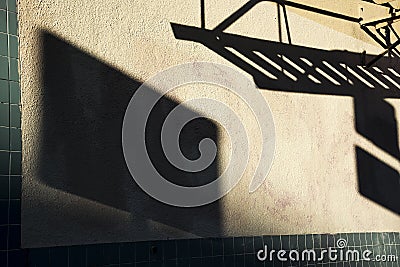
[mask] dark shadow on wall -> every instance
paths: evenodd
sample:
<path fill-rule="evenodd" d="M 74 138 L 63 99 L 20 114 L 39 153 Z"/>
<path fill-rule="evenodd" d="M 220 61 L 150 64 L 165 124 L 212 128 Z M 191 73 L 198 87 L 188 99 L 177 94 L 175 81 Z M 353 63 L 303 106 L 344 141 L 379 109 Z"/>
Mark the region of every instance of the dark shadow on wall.
<path fill-rule="evenodd" d="M 361 194 L 381 205 L 399 214 L 400 214 L 400 206 L 399 175 L 398 171 L 392 168 L 360 147 L 356 147 L 357 162 L 362 166 L 358 165 L 359 189 Z"/>
<path fill-rule="evenodd" d="M 390 155 L 398 160 L 400 159 L 399 152 L 398 133 L 398 124 L 393 106 L 383 99 L 382 99 L 365 94 L 354 99 L 356 118 L 356 130 L 363 136 L 386 151 Z M 400 179 L 399 172 L 356 145 L 356 151 L 359 191 L 363 195 L 400 215 Z"/>
<path fill-rule="evenodd" d="M 39 212 L 38 214 L 48 216 L 62 216 L 65 223 L 71 226 L 85 224 L 88 232 L 82 233 L 76 232 L 66 240 L 55 244 L 51 237 L 59 234 L 59 225 L 38 225 L 34 227 L 28 224 L 35 222 L 34 218 L 23 217 L 23 224 L 48 235 L 49 245 L 72 244 L 78 240 L 82 243 L 132 241 L 147 235 L 151 239 L 164 239 L 169 237 L 158 233 L 156 227 L 147 224 L 152 221 L 201 237 L 214 236 L 221 232 L 220 221 L 220 208 L 218 202 L 197 208 L 177 208 L 156 201 L 141 190 L 132 178 L 126 166 L 122 149 L 122 124 L 126 108 L 131 98 L 141 83 L 54 35 L 48 32 L 42 32 L 43 50 L 42 60 L 43 64 L 42 105 L 42 124 L 39 130 L 41 140 L 39 149 L 38 174 L 35 178 L 47 186 L 130 213 L 133 221 L 131 227 L 126 230 L 127 236 L 116 236 L 116 240 L 104 239 L 102 233 L 108 233 L 113 226 L 107 220 L 101 221 L 97 218 L 92 218 L 90 210 L 77 219 L 74 210 L 55 204 L 53 209 Z M 163 96 L 152 111 L 147 123 L 146 134 L 146 143 L 150 158 L 160 173 L 169 180 L 178 184 L 190 186 L 205 184 L 217 178 L 219 171 L 218 158 L 205 170 L 195 174 L 183 172 L 169 164 L 162 150 L 160 140 L 162 121 L 178 103 Z M 213 139 L 217 143 L 217 126 L 210 120 L 199 118 L 190 122 L 184 127 L 180 137 L 180 144 L 183 154 L 191 160 L 200 157 L 198 146 L 200 140 L 206 137 Z M 194 113 L 188 109 L 182 112 Z M 24 188 L 24 190 L 36 190 L 33 188 Z M 30 233 L 26 233 L 25 238 L 29 238 Z M 93 233 L 98 229 L 98 235 Z"/>
<path fill-rule="evenodd" d="M 400 64 L 400 59 L 386 57 L 380 60 L 374 67 L 366 68 L 361 66 L 363 60 L 369 61 L 375 55 L 366 55 L 345 51 L 330 51 L 258 39 L 232 34 L 224 33 L 219 30 L 220 26 L 224 29 L 223 21 L 215 30 L 211 30 L 171 23 L 174 34 L 177 39 L 192 41 L 200 43 L 251 75 L 259 89 L 298 93 L 344 96 L 354 97 L 355 128 L 358 133 L 368 139 L 384 152 L 399 160 L 400 156 L 398 136 L 398 124 L 393 106 L 385 99 L 400 99 L 400 74 L 398 68 Z M 400 179 L 399 172 L 393 169 L 381 160 L 374 158 L 357 148 L 357 165 L 359 188 L 361 194 L 374 201 L 399 214 L 400 210 Z M 241 17 L 232 15 L 236 19 Z M 230 20 L 229 25 L 234 22 Z"/>

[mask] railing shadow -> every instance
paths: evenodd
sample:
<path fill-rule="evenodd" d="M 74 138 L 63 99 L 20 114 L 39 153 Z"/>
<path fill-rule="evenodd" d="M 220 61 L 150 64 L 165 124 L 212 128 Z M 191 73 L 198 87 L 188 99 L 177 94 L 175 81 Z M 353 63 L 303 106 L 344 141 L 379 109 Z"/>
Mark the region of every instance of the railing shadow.
<path fill-rule="evenodd" d="M 232 34 L 225 33 L 218 30 L 211 30 L 171 23 L 174 34 L 177 39 L 191 41 L 200 43 L 251 75 L 259 89 L 298 93 L 354 97 L 355 127 L 356 131 L 369 140 L 386 153 L 399 160 L 400 156 L 398 137 L 398 125 L 394 109 L 385 99 L 400 99 L 400 75 L 396 67 L 400 64 L 399 58 L 386 57 L 382 59 L 372 68 L 362 68 L 362 61 L 371 59 L 375 55 L 367 55 L 346 51 L 330 51 L 258 39 Z M 370 156 L 367 152 L 357 146 L 357 165 L 360 193 L 378 203 L 395 212 L 400 214 L 400 181 L 399 172 L 378 159 Z"/>

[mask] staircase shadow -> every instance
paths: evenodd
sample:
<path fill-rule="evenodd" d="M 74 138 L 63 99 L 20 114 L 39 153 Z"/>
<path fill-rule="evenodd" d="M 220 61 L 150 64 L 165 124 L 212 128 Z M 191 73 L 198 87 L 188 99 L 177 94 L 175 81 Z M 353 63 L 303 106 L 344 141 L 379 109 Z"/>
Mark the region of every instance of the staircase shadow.
<path fill-rule="evenodd" d="M 400 64 L 400 58 L 384 57 L 371 68 L 362 68 L 363 62 L 371 60 L 376 55 L 367 55 L 346 51 L 331 51 L 247 37 L 218 31 L 171 23 L 175 38 L 200 43 L 251 75 L 259 89 L 285 92 L 352 97 L 354 99 L 355 127 L 356 131 L 392 157 L 399 160 L 400 154 L 398 136 L 398 124 L 394 108 L 386 99 L 400 99 L 400 75 L 397 69 Z M 364 196 L 380 204 L 398 214 L 400 213 L 400 179 L 399 172 L 380 160 L 372 156 L 357 146 L 356 151 L 359 192 Z"/>

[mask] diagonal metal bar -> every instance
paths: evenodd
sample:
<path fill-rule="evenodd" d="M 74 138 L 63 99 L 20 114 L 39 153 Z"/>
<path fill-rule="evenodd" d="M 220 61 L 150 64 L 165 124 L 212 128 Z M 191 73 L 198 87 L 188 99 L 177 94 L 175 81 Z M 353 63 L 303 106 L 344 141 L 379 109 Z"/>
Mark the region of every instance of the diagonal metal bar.
<path fill-rule="evenodd" d="M 365 31 L 370 37 L 385 49 L 389 47 L 373 33 L 371 31 L 368 27 L 361 25 L 361 29 Z"/>
<path fill-rule="evenodd" d="M 288 41 L 289 44 L 293 43 L 291 41 L 291 38 L 289 26 L 288 18 L 285 4 L 282 5 L 284 17 L 286 29 Z"/>
<path fill-rule="evenodd" d="M 366 65 L 367 69 L 368 68 L 374 64 L 379 60 L 386 54 L 392 50 L 393 49 L 395 49 L 399 44 L 400 46 L 400 39 L 398 40 L 387 48 L 387 49 L 380 54 L 374 58 L 368 63 Z"/>
<path fill-rule="evenodd" d="M 244 5 L 227 18 L 214 28 L 215 31 L 220 32 L 224 31 L 226 29 L 257 4 L 261 2 L 275 2 L 279 4 L 289 6 L 300 9 L 336 18 L 359 23 L 362 21 L 362 18 L 358 18 L 345 15 L 326 10 L 294 2 L 290 1 L 282 0 L 250 0 Z"/>
<path fill-rule="evenodd" d="M 389 22 L 393 22 L 395 20 L 400 19 L 400 15 L 395 15 L 397 16 L 393 16 L 386 18 L 373 21 L 363 24 L 361 25 L 364 26 L 374 26 L 380 23 Z"/>
<path fill-rule="evenodd" d="M 201 0 L 201 28 L 205 29 L 205 0 Z"/>
<path fill-rule="evenodd" d="M 223 31 L 231 25 L 241 17 L 252 8 L 261 1 L 255 0 L 251 0 L 244 5 L 231 15 L 214 28 L 214 31 L 221 32 Z"/>
<path fill-rule="evenodd" d="M 296 8 L 305 10 L 323 15 L 329 16 L 337 18 L 354 22 L 361 22 L 362 20 L 362 18 L 358 18 L 345 15 L 326 10 L 321 9 L 313 7 L 298 3 L 290 1 L 282 0 L 277 0 L 283 4 Z"/>

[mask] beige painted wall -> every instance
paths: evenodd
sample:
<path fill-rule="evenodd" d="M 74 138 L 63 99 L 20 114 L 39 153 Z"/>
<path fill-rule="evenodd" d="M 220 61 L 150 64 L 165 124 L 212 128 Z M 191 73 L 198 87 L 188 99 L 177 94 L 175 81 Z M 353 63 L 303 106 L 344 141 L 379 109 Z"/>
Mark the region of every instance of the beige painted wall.
<path fill-rule="evenodd" d="M 299 94 L 277 90 L 260 90 L 272 110 L 276 129 L 276 153 L 271 171 L 265 182 L 256 192 L 249 194 L 250 173 L 255 169 L 259 143 L 259 134 L 248 110 L 239 105 L 236 110 L 250 131 L 254 133 L 250 138 L 251 158 L 243 179 L 228 195 L 212 205 L 188 211 L 169 207 L 153 201 L 138 188 L 123 165 L 109 165 L 110 172 L 122 176 L 115 181 L 123 184 L 115 187 L 110 173 L 110 193 L 125 196 L 124 208 L 61 189 L 43 181 L 65 179 L 74 174 L 71 165 L 65 165 L 60 151 L 52 151 L 49 145 L 43 149 L 48 156 L 44 162 L 41 152 L 45 143 L 58 147 L 60 140 L 53 140 L 44 112 L 52 112 L 45 107 L 49 98 L 45 89 L 46 69 L 45 54 L 49 48 L 42 40 L 46 31 L 49 40 L 57 39 L 66 47 L 70 46 L 117 73 L 106 86 L 101 72 L 93 71 L 95 86 L 113 88 L 112 83 L 124 78 L 142 82 L 164 69 L 178 64 L 195 61 L 210 61 L 230 66 L 252 79 L 250 75 L 199 43 L 175 39 L 170 22 L 200 27 L 200 1 L 119 0 L 75 1 L 35 1 L 19 0 L 20 60 L 22 96 L 23 162 L 22 240 L 24 246 L 31 247 L 49 245 L 74 244 L 204 236 L 222 236 L 379 231 L 400 231 L 400 216 L 359 194 L 355 145 L 359 146 L 392 167 L 398 172 L 400 168 L 399 159 L 389 155 L 355 130 L 354 97 L 323 94 Z M 293 44 L 325 50 L 344 50 L 356 52 L 378 53 L 382 51 L 356 24 L 310 14 L 288 8 L 289 25 Z M 278 42 L 277 8 L 275 3 L 264 2 L 258 5 L 226 31 Z M 238 0 L 206 1 L 206 28 L 211 29 L 246 2 Z M 223 90 L 193 86 L 181 88 L 169 96 L 176 102 L 202 95 L 235 104 L 238 99 Z M 299 2 L 358 17 L 360 13 L 361 1 L 320 1 L 304 0 Z M 89 116 L 91 106 L 111 105 L 124 106 L 129 99 L 119 103 L 111 92 L 110 100 L 83 93 L 81 103 L 89 107 L 82 116 Z M 400 118 L 400 101 L 398 96 L 388 100 L 394 109 L 396 117 Z M 364 12 L 371 14 L 384 11 L 364 3 Z M 72 79 L 80 74 L 80 69 L 65 69 L 65 73 Z M 130 88 L 116 88 L 114 93 L 129 97 Z M 69 98 L 60 100 L 67 109 Z M 111 107 L 109 115 L 120 117 Z M 94 113 L 92 120 L 103 120 Z M 109 130 L 116 134 L 120 132 L 118 128 Z M 161 213 L 154 217 L 146 212 Z M 226 154 L 219 158 L 223 165 Z M 63 60 L 59 60 L 60 68 L 64 68 Z M 69 96 L 63 91 L 59 97 Z M 76 84 L 74 90 L 79 90 L 80 85 Z M 57 51 L 51 51 L 51 55 L 57 55 Z"/>

